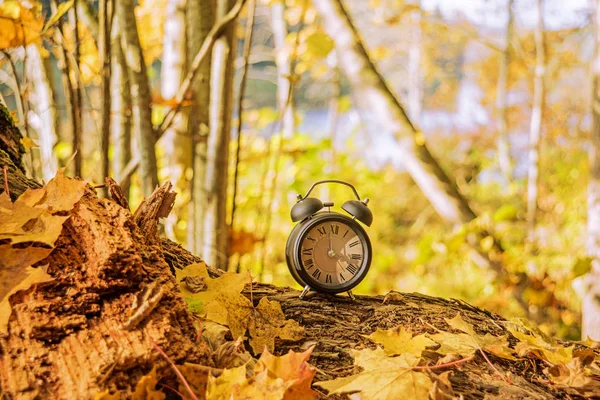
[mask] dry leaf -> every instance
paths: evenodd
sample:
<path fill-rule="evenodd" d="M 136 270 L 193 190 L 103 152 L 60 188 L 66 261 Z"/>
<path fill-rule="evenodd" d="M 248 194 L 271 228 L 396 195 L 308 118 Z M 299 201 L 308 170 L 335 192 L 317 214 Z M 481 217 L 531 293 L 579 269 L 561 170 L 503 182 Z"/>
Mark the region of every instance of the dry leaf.
<path fill-rule="evenodd" d="M 107 389 L 102 392 L 97 393 L 94 397 L 94 400 L 120 400 L 121 396 L 120 391 L 114 392 L 116 393 L 111 394 L 109 389 Z"/>
<path fill-rule="evenodd" d="M 268 374 L 281 379 L 285 382 L 291 384 L 287 389 L 283 398 L 285 400 L 311 400 L 316 398 L 317 392 L 311 389 L 311 383 L 317 371 L 307 363 L 314 348 L 314 346 L 301 353 L 297 353 L 290 350 L 286 355 L 278 357 L 273 355 L 267 350 L 263 352 L 255 368 L 255 373 L 260 373 L 266 370 Z"/>
<path fill-rule="evenodd" d="M 207 342 L 213 352 L 221 345 L 227 341 L 225 337 L 230 329 L 220 324 L 216 323 L 212 321 L 204 320 L 202 323 L 202 335 L 203 339 Z"/>
<path fill-rule="evenodd" d="M 164 400 L 166 397 L 164 393 L 155 389 L 158 379 L 156 371 L 156 367 L 153 367 L 152 371 L 146 375 L 141 378 L 136 385 L 135 389 L 132 395 L 132 400 Z"/>
<path fill-rule="evenodd" d="M 316 385 L 328 390 L 329 394 L 360 392 L 361 400 L 377 400 L 398 399 L 401 395 L 403 400 L 417 400 L 426 399 L 433 385 L 432 381 L 426 374 L 410 369 L 420 361 L 409 353 L 394 357 L 387 357 L 382 349 L 364 350 L 353 352 L 355 359 L 355 364 L 363 368 L 363 372 L 356 375 L 318 383 Z"/>
<path fill-rule="evenodd" d="M 199 309 L 193 311 L 210 320 L 229 327 L 234 338 L 244 336 L 252 316 L 253 307 L 251 302 L 247 298 L 240 294 L 248 280 L 246 275 L 228 272 L 217 278 L 211 280 L 208 273 L 204 262 L 190 265 L 182 270 L 178 270 L 176 274 L 180 289 L 185 299 L 190 303 L 196 305 L 200 302 Z M 182 280 L 188 276 L 199 276 L 204 278 L 207 286 L 207 290 L 195 293 L 191 292 Z"/>
<path fill-rule="evenodd" d="M 570 362 L 573 358 L 573 346 L 565 347 L 549 343 L 544 337 L 533 334 L 529 335 L 516 330 L 515 330 L 508 328 L 515 337 L 521 341 L 515 346 L 515 350 L 520 357 L 528 354 L 532 354 L 553 364 L 565 364 Z"/>
<path fill-rule="evenodd" d="M 2 299 L 0 302 L 0 333 L 6 332 L 8 327 L 8 323 L 12 310 L 9 300 L 11 295 L 21 290 L 27 289 L 34 284 L 52 280 L 52 277 L 45 272 L 44 268 L 37 268 L 27 267 L 16 273 L 12 273 L 10 276 L 12 288 Z M 16 277 L 20 277 L 18 283 Z M 2 279 L 3 285 L 5 284 L 4 279 Z"/>
<path fill-rule="evenodd" d="M 600 382 L 585 375 L 584 364 L 581 358 L 575 357 L 569 363 L 556 365 L 545 369 L 544 372 L 550 379 L 556 385 L 563 388 L 573 389 L 579 394 L 589 398 L 595 398 L 600 396 Z"/>
<path fill-rule="evenodd" d="M 255 355 L 260 353 L 266 348 L 270 351 L 274 351 L 274 338 L 278 337 L 285 340 L 297 341 L 304 337 L 304 328 L 293 320 L 286 320 L 279 302 L 275 301 L 270 301 L 264 296 L 257 306 L 249 325 L 249 332 L 251 337 L 250 344 Z"/>
<path fill-rule="evenodd" d="M 29 153 L 30 149 L 34 147 L 38 147 L 39 146 L 34 140 L 29 137 L 24 137 L 19 140 L 25 149 L 26 152 Z"/>
<path fill-rule="evenodd" d="M 386 354 L 390 356 L 399 354 L 410 353 L 417 357 L 421 356 L 422 351 L 428 347 L 435 346 L 437 343 L 428 338 L 424 335 L 418 335 L 413 337 L 411 332 L 402 327 L 388 329 L 390 330 L 377 329 L 375 332 L 368 336 L 368 338 L 377 343 L 382 345 Z"/>
<path fill-rule="evenodd" d="M 253 357 L 244 349 L 242 337 L 240 337 L 234 342 L 230 341 L 223 343 L 214 351 L 213 356 L 216 368 L 235 368 L 246 364 Z"/>
<path fill-rule="evenodd" d="M 508 346 L 507 335 L 501 336 L 493 336 L 488 333 L 484 335 L 479 335 L 473 330 L 472 326 L 464 321 L 459 313 L 451 320 L 446 319 L 446 321 L 451 327 L 466 333 L 456 334 L 447 332 L 443 332 L 433 335 L 428 336 L 442 346 L 434 351 L 443 354 L 458 354 L 462 356 L 472 356 L 477 350 L 481 349 L 502 358 L 513 360 L 512 350 Z"/>
<path fill-rule="evenodd" d="M 177 367 L 186 380 L 189 385 L 194 393 L 198 394 L 206 392 L 207 388 L 209 374 L 212 368 L 201 365 L 190 363 L 185 363 L 182 365 L 178 365 Z M 182 393 L 186 393 L 186 387 L 181 382 L 179 385 L 179 391 Z"/>

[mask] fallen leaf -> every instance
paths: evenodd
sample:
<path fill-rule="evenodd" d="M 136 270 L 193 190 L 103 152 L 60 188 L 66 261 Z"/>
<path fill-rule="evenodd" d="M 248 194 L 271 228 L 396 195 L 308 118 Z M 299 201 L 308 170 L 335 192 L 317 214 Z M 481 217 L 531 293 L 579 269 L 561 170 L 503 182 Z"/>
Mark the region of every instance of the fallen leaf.
<path fill-rule="evenodd" d="M 51 276 L 47 274 L 43 267 L 37 268 L 27 267 L 17 273 L 12 273 L 9 277 L 11 280 L 9 284 L 11 287 L 7 294 L 3 295 L 0 304 L 0 332 L 3 333 L 7 332 L 9 318 L 12 313 L 12 309 L 9 301 L 11 296 L 17 292 L 28 288 L 35 284 L 45 282 L 52 280 Z M 4 276 L 2 276 L 3 290 L 7 287 L 4 281 Z M 3 272 L 1 269 L 0 273 Z"/>
<path fill-rule="evenodd" d="M 290 350 L 286 355 L 280 356 L 274 356 L 267 349 L 263 352 L 255 368 L 255 373 L 260 373 L 266 370 L 268 374 L 281 379 L 286 383 L 290 383 L 283 397 L 284 400 L 310 400 L 315 399 L 318 393 L 311 389 L 311 383 L 317 371 L 307 363 L 314 348 L 314 346 L 304 352 L 297 353 Z"/>
<path fill-rule="evenodd" d="M 182 365 L 178 365 L 177 367 L 186 380 L 188 384 L 194 393 L 206 393 L 209 375 L 212 368 L 201 365 L 190 363 L 185 363 Z M 179 383 L 179 390 L 181 393 L 185 393 L 187 389 L 183 383 Z"/>
<path fill-rule="evenodd" d="M 274 338 L 278 337 L 284 340 L 298 341 L 304 336 L 304 328 L 293 320 L 286 320 L 279 302 L 269 300 L 264 296 L 259 302 L 249 324 L 250 344 L 255 355 L 261 353 L 265 348 L 270 351 L 274 351 Z"/>
<path fill-rule="evenodd" d="M 248 280 L 249 276 L 228 272 L 217 278 L 213 279 L 209 276 L 204 262 L 190 265 L 182 270 L 178 270 L 176 274 L 181 292 L 188 303 L 200 301 L 202 306 L 194 312 L 210 320 L 229 327 L 234 338 L 245 335 L 253 310 L 253 306 L 249 299 L 240 294 Z M 186 276 L 199 276 L 204 278 L 207 286 L 207 290 L 195 293 L 191 292 L 183 280 Z"/>
<path fill-rule="evenodd" d="M 111 394 L 109 389 L 107 389 L 102 392 L 97 393 L 94 397 L 94 400 L 120 400 L 121 396 L 120 391 L 114 392 L 116 393 Z"/>
<path fill-rule="evenodd" d="M 25 150 L 28 154 L 29 152 L 32 147 L 38 147 L 38 145 L 34 140 L 29 137 L 24 137 L 20 139 L 21 143 L 25 149 Z"/>
<path fill-rule="evenodd" d="M 544 372 L 550 379 L 556 385 L 563 388 L 573 389 L 579 394 L 589 398 L 600 396 L 600 382 L 585 375 L 584 364 L 579 357 L 574 357 L 568 364 L 559 364 L 545 369 Z"/>
<path fill-rule="evenodd" d="M 395 357 L 387 357 L 384 351 L 379 348 L 375 350 L 368 350 L 354 351 L 355 364 L 363 368 L 363 372 L 358 374 L 329 381 L 319 382 L 314 384 L 328 390 L 330 395 L 343 393 L 360 392 L 361 400 L 377 400 L 398 399 L 400 394 L 403 400 L 426 399 L 433 384 L 430 378 L 423 373 L 410 369 L 418 363 L 419 359 L 408 353 Z"/>
<path fill-rule="evenodd" d="M 446 319 L 446 322 L 452 327 L 465 333 L 456 334 L 448 332 L 442 332 L 428 336 L 442 346 L 434 351 L 443 354 L 458 354 L 462 356 L 470 356 L 480 349 L 484 350 L 499 357 L 511 360 L 515 359 L 508 345 L 507 335 L 499 336 L 494 336 L 488 333 L 484 335 L 477 334 L 474 330 L 471 325 L 464 321 L 459 313 L 452 319 Z"/>
<path fill-rule="evenodd" d="M 402 327 L 386 330 L 378 329 L 367 337 L 377 343 L 382 345 L 386 354 L 390 356 L 407 353 L 412 354 L 417 357 L 421 356 L 422 351 L 428 347 L 434 346 L 438 344 L 424 335 L 418 335 L 413 337 L 411 332 Z"/>
<path fill-rule="evenodd" d="M 221 345 L 227 341 L 225 337 L 230 330 L 226 327 L 212 321 L 204 320 L 206 321 L 202 321 L 202 335 L 203 339 L 207 342 L 210 347 L 213 352 Z"/>
<path fill-rule="evenodd" d="M 236 342 L 230 341 L 225 342 L 218 346 L 216 350 L 213 353 L 213 358 L 215 362 L 215 366 L 218 368 L 235 368 L 246 364 L 252 357 L 245 349 L 243 345 L 242 336 L 235 341 Z"/>
<path fill-rule="evenodd" d="M 206 396 L 206 400 L 229 400 L 233 399 L 238 400 L 244 399 L 261 400 L 281 400 L 290 384 L 283 381 L 282 379 L 271 376 L 266 371 L 256 374 L 250 378 L 246 378 L 246 366 L 244 365 L 239 367 L 231 369 L 225 369 L 219 377 L 214 377 L 209 374 Z"/>
<path fill-rule="evenodd" d="M 515 346 L 515 350 L 519 356 L 524 356 L 530 354 L 547 361 L 554 365 L 559 364 L 568 364 L 573 358 L 573 346 L 567 347 L 553 344 L 547 339 L 541 335 L 535 334 L 531 331 L 532 334 L 526 334 L 508 325 L 508 329 L 520 342 Z"/>
<path fill-rule="evenodd" d="M 75 205 L 81 198 L 85 192 L 87 184 L 84 181 L 67 177 L 64 174 L 64 169 L 61 169 L 52 180 L 51 179 L 44 188 L 46 192 L 44 197 L 35 206 L 49 211 L 53 213 L 72 210 Z"/>
<path fill-rule="evenodd" d="M 140 379 L 137 384 L 131 398 L 134 400 L 164 400 L 166 397 L 164 393 L 160 391 L 155 389 L 158 379 L 156 371 L 156 367 L 153 367 L 152 371 Z"/>
<path fill-rule="evenodd" d="M 208 376 L 208 382 L 206 392 L 206 399 L 211 400 L 230 399 L 233 389 L 247 380 L 246 375 L 246 369 L 244 365 L 239 367 L 230 369 L 225 369 L 220 376 L 214 377 L 211 375 Z"/>

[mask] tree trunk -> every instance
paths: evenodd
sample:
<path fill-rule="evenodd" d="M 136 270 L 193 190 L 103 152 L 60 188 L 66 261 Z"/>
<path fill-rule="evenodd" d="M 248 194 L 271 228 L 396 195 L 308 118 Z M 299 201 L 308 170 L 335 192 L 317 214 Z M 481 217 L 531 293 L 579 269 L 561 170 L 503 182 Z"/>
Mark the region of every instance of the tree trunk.
<path fill-rule="evenodd" d="M 55 279 L 17 293 L 11 297 L 12 314 L 8 322 L 8 334 L 0 339 L 0 382 L 4 395 L 9 398 L 94 399 L 121 389 L 121 398 L 132 398 L 138 380 L 156 367 L 161 378 L 158 388 L 181 387 L 171 367 L 152 347 L 152 342 L 160 347 L 175 364 L 190 362 L 212 367 L 214 355 L 200 336 L 169 268 L 179 268 L 201 261 L 175 243 L 156 237 L 158 216 L 169 210 L 172 199 L 169 183 L 163 186 L 141 205 L 134 215 L 129 212 L 114 181 L 108 181 L 113 199 L 98 199 L 90 187 L 71 211 L 54 250 L 46 260 L 49 274 Z M 285 355 L 288 350 L 303 351 L 310 346 L 315 346 L 309 361 L 317 370 L 315 381 L 329 380 L 356 373 L 352 350 L 376 346 L 366 337 L 378 328 L 387 329 L 400 326 L 415 333 L 436 333 L 436 329 L 449 329 L 445 319 L 459 314 L 478 334 L 507 335 L 512 348 L 519 342 L 505 327 L 506 322 L 501 317 L 458 300 L 449 300 L 417 294 L 391 293 L 385 296 L 358 296 L 353 300 L 346 296 L 311 293 L 301 301 L 296 290 L 255 283 L 246 287 L 242 294 L 251 300 L 254 307 L 264 298 L 280 304 L 285 318 L 297 321 L 305 330 L 300 341 L 275 340 L 274 355 Z M 519 357 L 511 361 L 478 352 L 469 360 L 456 367 L 433 366 L 440 357 L 426 350 L 422 355 L 433 379 L 444 371 L 457 397 L 468 399 L 494 398 L 529 399 L 580 398 L 571 391 L 549 383 L 541 372 L 547 365 L 536 356 Z M 0 106 L 0 157 L 4 157 L 11 170 L 20 171 L 23 150 L 19 143 L 19 133 L 6 117 L 8 112 Z M 139 323 L 126 330 L 127 308 L 141 288 L 153 281 L 165 293 Z M 209 275 L 214 278 L 224 272 L 208 266 Z M 9 189 L 12 194 L 18 190 L 11 175 Z M 37 188 L 37 182 L 25 179 L 22 183 Z"/>
<path fill-rule="evenodd" d="M 186 0 L 170 0 L 167 4 L 164 31 L 164 41 L 161 71 L 161 95 L 166 101 L 174 99 L 186 73 Z M 185 177 L 185 171 L 191 167 L 191 141 L 188 134 L 188 110 L 186 109 L 179 113 L 170 128 L 166 130 L 160 140 L 161 146 L 164 149 L 168 167 L 168 177 L 176 188 L 188 189 L 189 185 Z M 173 212 L 165 222 L 165 232 L 170 239 L 175 240 L 175 234 L 174 229 L 177 222 L 177 215 Z"/>
<path fill-rule="evenodd" d="M 117 13 L 120 29 L 121 40 L 129 75 L 133 105 L 133 122 L 139 134 L 138 141 L 138 149 L 140 156 L 140 177 L 142 189 L 145 196 L 149 196 L 158 184 L 158 179 L 155 146 L 156 139 L 152 124 L 151 99 L 148 75 L 139 40 L 137 25 L 135 17 L 133 0 L 118 0 L 117 5 Z"/>
<path fill-rule="evenodd" d="M 592 121 L 591 140 L 589 153 L 590 175 L 587 204 L 588 208 L 588 219 L 587 223 L 588 231 L 587 251 L 592 260 L 592 269 L 584 278 L 585 287 L 582 308 L 582 338 L 588 337 L 595 340 L 600 340 L 600 2 L 596 1 L 595 20 L 596 46 L 595 55 L 592 61 L 593 83 L 592 114 Z"/>
<path fill-rule="evenodd" d="M 208 195 L 205 186 L 207 163 L 207 145 L 209 134 L 209 112 L 211 91 L 210 84 L 212 54 L 200 64 L 197 78 L 193 82 L 191 91 L 193 100 L 188 125 L 188 134 L 192 142 L 191 151 L 193 175 L 191 185 L 191 196 L 188 213 L 187 243 L 192 252 L 208 255 L 204 251 L 205 238 L 204 233 L 204 224 L 208 201 Z M 188 0 L 187 21 L 186 25 L 188 41 L 187 48 L 189 56 L 187 62 L 191 68 L 192 56 L 197 54 L 215 22 L 215 4 L 213 0 L 207 2 L 202 0 Z"/>
<path fill-rule="evenodd" d="M 420 124 L 420 118 L 422 109 L 423 95 L 423 82 L 421 62 L 422 44 L 421 13 L 421 4 L 419 0 L 416 5 L 420 8 L 410 14 L 410 18 L 411 22 L 410 27 L 410 42 L 408 56 L 408 111 L 410 119 L 416 124 Z"/>
<path fill-rule="evenodd" d="M 271 11 L 271 24 L 273 33 L 274 47 L 276 56 L 277 76 L 277 106 L 279 114 L 283 112 L 282 119 L 282 130 L 284 138 L 291 138 L 295 130 L 293 103 L 289 101 L 291 81 L 290 80 L 292 74 L 290 54 L 289 48 L 286 44 L 286 39 L 288 32 L 287 25 L 284 16 L 284 10 L 285 6 L 284 1 L 273 1 L 270 7 Z"/>
<path fill-rule="evenodd" d="M 83 85 L 80 73 L 80 44 L 78 12 L 77 13 L 78 0 L 74 0 L 73 6 L 69 11 L 69 17 L 71 26 L 73 33 L 74 42 L 73 53 L 70 57 L 67 54 L 66 58 L 71 61 L 71 66 L 70 70 L 73 89 L 73 95 L 71 99 L 74 116 L 74 121 L 78 121 L 74 125 L 72 147 L 76 153 L 73 161 L 75 176 L 82 177 L 83 161 Z"/>
<path fill-rule="evenodd" d="M 113 155 L 112 162 L 112 166 L 113 174 L 118 177 L 122 189 L 126 198 L 129 199 L 130 187 L 130 177 L 122 177 L 123 170 L 131 160 L 132 112 L 132 102 L 130 81 L 123 49 L 121 43 L 120 35 L 115 35 L 112 41 L 112 64 L 111 73 L 112 97 L 111 106 L 113 111 L 112 128 Z M 115 28 L 119 25 L 115 22 L 114 26 Z"/>
<path fill-rule="evenodd" d="M 506 45 L 501 57 L 497 88 L 496 108 L 497 116 L 497 129 L 498 133 L 497 144 L 497 149 L 499 165 L 507 183 L 512 182 L 512 163 L 510 153 L 510 145 L 508 135 L 508 122 L 507 99 L 511 44 L 513 34 L 514 18 L 513 8 L 514 0 L 508 0 L 507 10 L 508 14 L 508 20 L 505 33 Z"/>
<path fill-rule="evenodd" d="M 100 120 L 101 144 L 100 171 L 101 177 L 100 182 L 110 175 L 110 163 L 109 156 L 110 134 L 111 112 L 111 10 L 114 4 L 109 0 L 100 0 L 98 13 L 99 25 L 98 51 L 102 65 L 100 91 L 101 101 Z M 104 196 L 108 193 L 105 189 L 103 191 Z"/>
<path fill-rule="evenodd" d="M 27 72 L 30 89 L 28 100 L 30 104 L 30 111 L 27 117 L 28 123 L 37 133 L 42 174 L 43 179 L 47 181 L 54 177 L 56 173 L 58 164 L 55 156 L 53 150 L 57 140 L 56 132 L 54 131 L 55 123 L 55 119 L 53 102 L 51 91 L 41 56 L 37 45 L 31 44 L 26 47 L 27 57 Z"/>
<path fill-rule="evenodd" d="M 223 269 L 227 268 L 228 258 L 227 243 L 228 245 L 227 202 L 229 147 L 231 127 L 233 76 L 233 67 L 235 55 L 235 43 L 233 39 L 233 35 L 235 24 L 231 24 L 226 31 L 215 43 L 213 49 L 210 81 L 209 134 L 207 145 L 206 171 L 204 188 L 207 198 L 204 216 L 203 249 L 202 255 L 208 264 Z M 217 0 L 216 19 L 221 20 L 234 4 L 233 0 Z"/>
<path fill-rule="evenodd" d="M 543 0 L 537 0 L 538 16 L 535 32 L 536 52 L 536 64 L 534 82 L 534 90 L 529 139 L 528 164 L 527 205 L 527 235 L 528 241 L 531 245 L 535 244 L 536 237 L 535 232 L 538 195 L 539 167 L 539 153 L 543 114 L 545 91 L 544 85 L 545 67 L 545 53 L 543 7 Z"/>

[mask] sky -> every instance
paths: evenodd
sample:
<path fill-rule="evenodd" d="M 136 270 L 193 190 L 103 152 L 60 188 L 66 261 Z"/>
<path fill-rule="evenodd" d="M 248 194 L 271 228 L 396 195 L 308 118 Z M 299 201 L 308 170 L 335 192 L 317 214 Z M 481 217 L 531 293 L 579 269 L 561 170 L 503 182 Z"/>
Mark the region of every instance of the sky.
<path fill-rule="evenodd" d="M 423 9 L 434 11 L 438 7 L 446 17 L 462 13 L 474 24 L 481 26 L 500 27 L 506 23 L 506 15 L 505 8 L 508 0 L 421 0 Z M 585 13 L 591 9 L 592 0 L 544 0 L 544 15 L 547 29 L 562 29 L 585 24 Z M 515 14 L 519 25 L 532 27 L 535 23 L 537 0 L 515 0 Z"/>

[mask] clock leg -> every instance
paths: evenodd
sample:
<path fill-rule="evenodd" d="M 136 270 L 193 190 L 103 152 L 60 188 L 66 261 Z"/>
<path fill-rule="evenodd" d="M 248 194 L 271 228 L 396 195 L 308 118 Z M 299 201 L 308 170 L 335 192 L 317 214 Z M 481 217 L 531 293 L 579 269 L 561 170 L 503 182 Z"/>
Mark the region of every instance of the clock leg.
<path fill-rule="evenodd" d="M 355 301 L 356 299 L 352 292 L 353 291 L 347 291 L 347 293 L 351 300 Z"/>
<path fill-rule="evenodd" d="M 306 285 L 301 293 L 299 297 L 299 299 L 303 299 L 310 290 L 310 287 L 307 285 Z"/>

